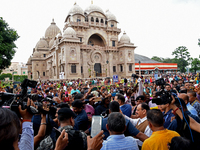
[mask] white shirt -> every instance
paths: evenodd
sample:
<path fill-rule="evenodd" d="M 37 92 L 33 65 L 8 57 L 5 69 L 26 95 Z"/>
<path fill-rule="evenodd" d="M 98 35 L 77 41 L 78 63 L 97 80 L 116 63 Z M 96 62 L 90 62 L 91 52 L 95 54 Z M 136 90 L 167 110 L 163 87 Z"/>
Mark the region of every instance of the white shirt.
<path fill-rule="evenodd" d="M 135 126 L 136 126 L 138 122 L 138 126 L 139 125 L 148 119 L 147 118 L 146 116 L 143 118 L 134 119 L 130 118 L 125 115 L 124 115 L 126 119 L 127 119 Z M 151 136 L 153 131 L 150 129 L 149 125 L 147 125 L 146 130 L 145 128 L 144 134 L 148 136 L 149 138 Z M 143 142 L 138 139 L 136 139 L 137 142 L 139 146 L 142 146 Z"/>

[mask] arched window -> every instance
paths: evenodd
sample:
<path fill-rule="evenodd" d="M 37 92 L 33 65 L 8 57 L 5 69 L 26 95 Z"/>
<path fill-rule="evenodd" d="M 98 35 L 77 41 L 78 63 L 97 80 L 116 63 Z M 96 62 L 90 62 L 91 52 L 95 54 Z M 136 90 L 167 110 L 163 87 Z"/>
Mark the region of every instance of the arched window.
<path fill-rule="evenodd" d="M 129 64 L 129 71 L 132 71 L 132 64 Z"/>
<path fill-rule="evenodd" d="M 88 17 L 85 17 L 85 22 L 88 22 Z"/>
<path fill-rule="evenodd" d="M 96 18 L 96 22 L 99 22 L 99 20 L 100 19 Z"/>
<path fill-rule="evenodd" d="M 123 72 L 123 65 L 120 65 L 120 72 Z"/>
<path fill-rule="evenodd" d="M 92 16 L 91 18 L 91 22 L 94 22 L 94 18 Z"/>
<path fill-rule="evenodd" d="M 107 25 L 107 21 L 105 21 L 105 25 Z"/>
<path fill-rule="evenodd" d="M 71 73 L 76 73 L 76 66 L 77 65 L 73 64 L 71 66 Z"/>
<path fill-rule="evenodd" d="M 104 23 L 103 19 L 101 19 L 101 23 Z"/>
<path fill-rule="evenodd" d="M 77 22 L 81 22 L 81 20 L 79 16 L 77 19 Z"/>

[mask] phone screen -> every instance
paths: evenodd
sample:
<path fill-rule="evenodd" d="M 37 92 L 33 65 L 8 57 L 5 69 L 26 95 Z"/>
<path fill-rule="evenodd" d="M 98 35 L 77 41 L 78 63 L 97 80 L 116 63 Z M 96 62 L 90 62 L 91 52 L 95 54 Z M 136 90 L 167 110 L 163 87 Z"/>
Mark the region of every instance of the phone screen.
<path fill-rule="evenodd" d="M 92 118 L 91 133 L 91 137 L 93 137 L 97 135 L 102 129 L 102 117 L 97 115 L 95 117 L 95 114 Z"/>
<path fill-rule="evenodd" d="M 97 87 L 95 87 L 91 90 L 93 91 L 97 91 Z"/>

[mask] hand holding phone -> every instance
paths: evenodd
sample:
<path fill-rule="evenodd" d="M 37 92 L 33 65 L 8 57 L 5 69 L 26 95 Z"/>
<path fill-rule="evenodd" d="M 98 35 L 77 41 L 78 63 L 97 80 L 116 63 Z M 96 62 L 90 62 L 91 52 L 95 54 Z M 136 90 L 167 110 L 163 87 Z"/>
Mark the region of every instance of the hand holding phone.
<path fill-rule="evenodd" d="M 100 132 L 101 132 L 102 128 L 102 117 L 97 115 L 95 115 L 92 117 L 91 132 L 91 137 L 97 136 L 96 135 Z"/>

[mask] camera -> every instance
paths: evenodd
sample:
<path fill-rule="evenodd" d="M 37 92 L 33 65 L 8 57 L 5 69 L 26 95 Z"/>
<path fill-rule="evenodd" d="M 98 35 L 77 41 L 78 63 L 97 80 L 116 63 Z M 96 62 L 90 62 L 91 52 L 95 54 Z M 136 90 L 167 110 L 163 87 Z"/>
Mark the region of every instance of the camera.
<path fill-rule="evenodd" d="M 16 113 L 19 117 L 20 115 L 18 108 L 20 104 L 22 109 L 27 109 L 30 113 L 35 114 L 39 112 L 35 107 L 31 106 L 28 106 L 27 108 L 27 102 L 28 98 L 32 99 L 37 100 L 37 95 L 35 94 L 27 94 L 27 87 L 35 88 L 37 84 L 37 82 L 32 80 L 26 79 L 22 82 L 21 86 L 22 90 L 19 94 L 7 93 L 0 93 L 0 106 L 4 107 L 5 108 L 9 108 Z"/>
<path fill-rule="evenodd" d="M 172 92 L 165 91 L 164 88 L 165 82 L 163 78 L 161 78 L 155 81 L 156 85 L 157 85 L 161 86 L 161 90 L 156 92 L 156 97 L 158 98 L 153 98 L 152 101 L 152 103 L 156 103 L 157 105 L 168 104 L 168 103 L 170 104 L 172 100 L 171 93 Z"/>

